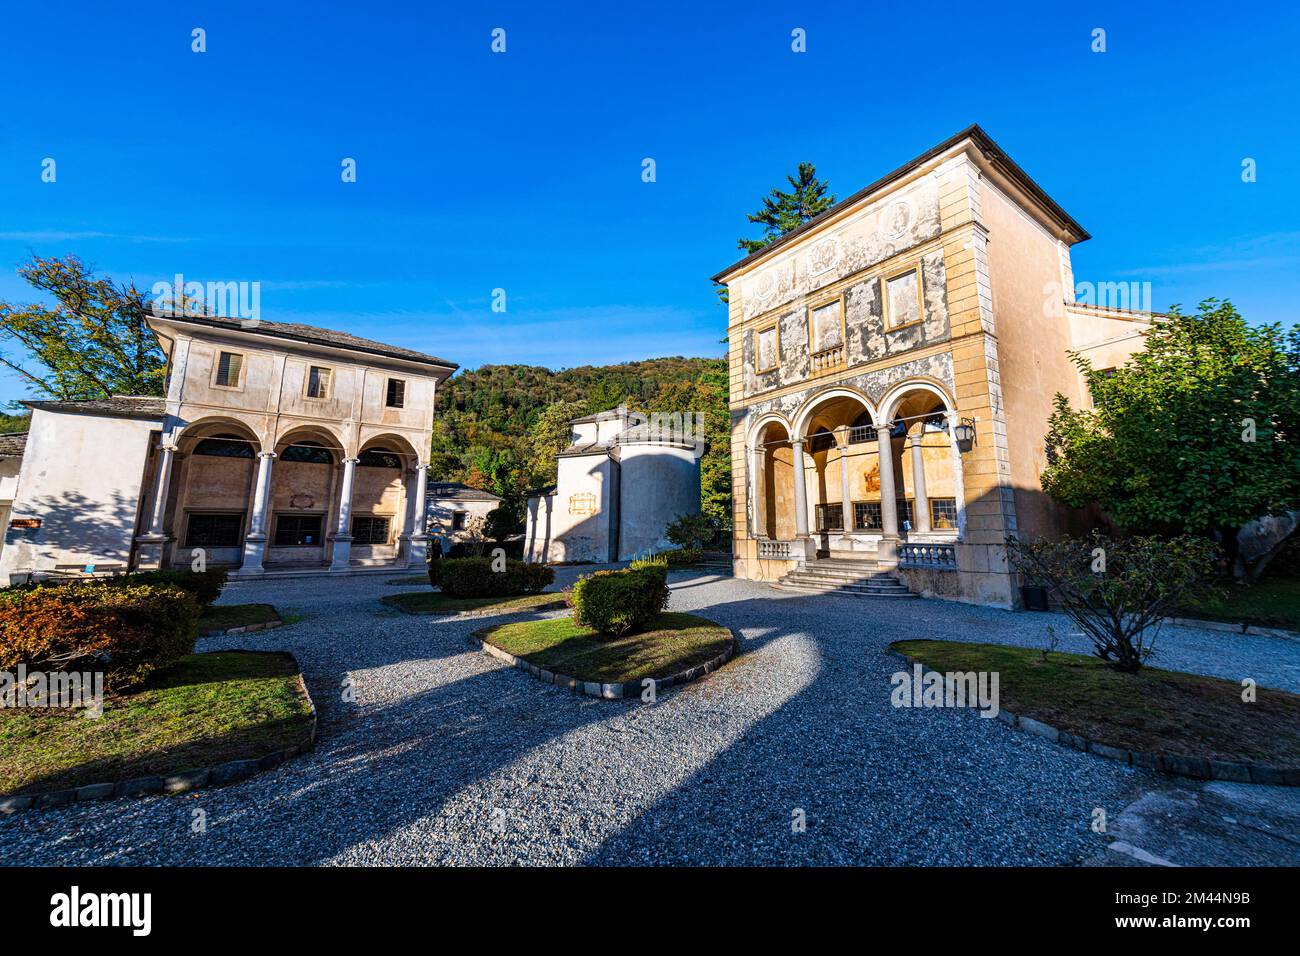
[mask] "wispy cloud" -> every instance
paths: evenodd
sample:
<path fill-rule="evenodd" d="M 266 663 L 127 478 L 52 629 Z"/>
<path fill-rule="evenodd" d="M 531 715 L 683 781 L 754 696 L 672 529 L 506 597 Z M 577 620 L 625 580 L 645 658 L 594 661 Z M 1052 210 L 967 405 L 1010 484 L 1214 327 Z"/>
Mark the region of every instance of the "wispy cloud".
<path fill-rule="evenodd" d="M 0 232 L 0 240 L 34 242 L 58 242 L 103 239 L 132 242 L 181 243 L 194 241 L 185 237 L 122 234 L 98 231 L 69 231 L 48 230 L 44 231 L 26 231 Z"/>

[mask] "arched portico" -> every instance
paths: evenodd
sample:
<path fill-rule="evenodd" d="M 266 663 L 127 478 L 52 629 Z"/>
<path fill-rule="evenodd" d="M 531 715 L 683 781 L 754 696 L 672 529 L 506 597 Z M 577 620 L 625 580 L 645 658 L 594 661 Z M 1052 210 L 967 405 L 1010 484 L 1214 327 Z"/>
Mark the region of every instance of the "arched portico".
<path fill-rule="evenodd" d="M 892 388 L 877 405 L 856 389 L 839 387 L 821 392 L 807 401 L 790 419 L 770 412 L 756 420 L 749 434 L 750 520 L 755 539 L 796 542 L 803 551 L 875 553 L 884 563 L 894 560 L 899 542 L 956 540 L 963 518 L 960 457 L 951 435 L 954 404 L 939 383 L 911 379 Z"/>

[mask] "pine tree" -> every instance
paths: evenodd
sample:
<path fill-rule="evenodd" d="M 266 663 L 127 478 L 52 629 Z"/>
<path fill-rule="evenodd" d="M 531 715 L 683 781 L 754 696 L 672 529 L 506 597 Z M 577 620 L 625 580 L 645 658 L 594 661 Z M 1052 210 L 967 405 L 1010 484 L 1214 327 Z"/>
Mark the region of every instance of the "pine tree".
<path fill-rule="evenodd" d="M 835 204 L 836 195 L 826 195 L 829 187 L 826 182 L 817 179 L 815 164 L 800 161 L 797 168 L 797 176 L 786 176 L 793 191 L 787 192 L 775 187 L 769 196 L 764 198 L 762 207 L 755 213 L 748 215 L 748 222 L 763 225 L 764 237 L 758 240 L 741 238 L 737 247 L 751 254 L 809 221 Z"/>

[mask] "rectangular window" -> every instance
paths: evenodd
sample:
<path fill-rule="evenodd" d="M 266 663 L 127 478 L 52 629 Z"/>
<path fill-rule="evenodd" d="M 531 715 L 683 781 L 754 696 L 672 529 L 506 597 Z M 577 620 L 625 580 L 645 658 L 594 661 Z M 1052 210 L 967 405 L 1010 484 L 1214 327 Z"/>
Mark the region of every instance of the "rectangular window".
<path fill-rule="evenodd" d="M 219 354 L 215 384 L 222 387 L 239 388 L 242 369 L 242 361 L 243 357 L 241 354 L 222 351 Z"/>
<path fill-rule="evenodd" d="M 459 531 L 464 530 L 468 513 L 464 511 L 454 511 L 452 517 L 452 531 Z"/>
<path fill-rule="evenodd" d="M 888 315 L 888 328 L 894 328 L 909 325 L 920 321 L 922 316 L 918 270 L 914 268 L 888 279 L 886 283 Z"/>
<path fill-rule="evenodd" d="M 353 518 L 352 527 L 353 543 L 364 545 L 383 545 L 389 542 L 389 517 L 359 516 Z"/>
<path fill-rule="evenodd" d="M 817 523 L 818 531 L 843 531 L 843 511 L 842 504 L 817 504 Z"/>
<path fill-rule="evenodd" d="M 810 310 L 810 331 L 811 349 L 814 353 L 837 347 L 843 344 L 843 326 L 842 303 L 839 299 Z"/>
<path fill-rule="evenodd" d="M 184 547 L 223 548 L 240 547 L 243 513 L 233 513 L 225 514 L 191 513 L 188 517 Z"/>
<path fill-rule="evenodd" d="M 931 514 L 931 526 L 933 530 L 955 529 L 957 525 L 957 510 L 954 498 L 931 498 L 930 502 Z"/>
<path fill-rule="evenodd" d="M 310 366 L 307 385 L 307 397 L 314 399 L 327 399 L 329 395 L 331 375 L 331 369 L 322 367 Z"/>
<path fill-rule="evenodd" d="M 913 501 L 907 499 L 899 498 L 897 501 L 897 514 L 899 523 L 906 521 L 914 525 L 914 520 Z"/>
<path fill-rule="evenodd" d="M 755 335 L 756 348 L 755 355 L 755 370 L 760 373 L 776 370 L 779 359 L 778 333 L 776 325 L 759 331 Z"/>
<path fill-rule="evenodd" d="M 322 542 L 321 529 L 322 515 L 281 514 L 276 516 L 276 530 L 274 538 L 274 545 L 280 547 L 307 546 L 319 546 Z"/>
<path fill-rule="evenodd" d="M 394 408 L 404 408 L 405 384 L 405 380 L 393 379 L 389 378 L 387 382 L 386 406 Z"/>
<path fill-rule="evenodd" d="M 855 526 L 856 530 L 873 531 L 878 531 L 882 529 L 882 519 L 881 506 L 879 502 L 855 502 L 854 506 L 855 516 Z"/>

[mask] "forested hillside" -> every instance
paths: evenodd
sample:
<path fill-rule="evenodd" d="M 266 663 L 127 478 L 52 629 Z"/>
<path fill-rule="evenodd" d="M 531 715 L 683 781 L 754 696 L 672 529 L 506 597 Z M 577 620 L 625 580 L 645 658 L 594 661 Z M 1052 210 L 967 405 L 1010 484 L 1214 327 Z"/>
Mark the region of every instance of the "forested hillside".
<path fill-rule="evenodd" d="M 541 367 L 518 365 L 491 365 L 463 373 L 448 382 L 439 394 L 434 425 L 431 478 L 460 481 L 518 500 L 526 490 L 551 483 L 555 476 L 555 453 L 567 443 L 567 420 L 612 408 L 622 403 L 642 412 L 698 412 L 704 416 L 707 450 L 702 463 L 701 494 L 703 511 L 729 527 L 730 508 L 729 412 L 727 406 L 727 373 L 725 359 L 669 357 L 600 367 L 586 366 L 554 372 Z"/>

